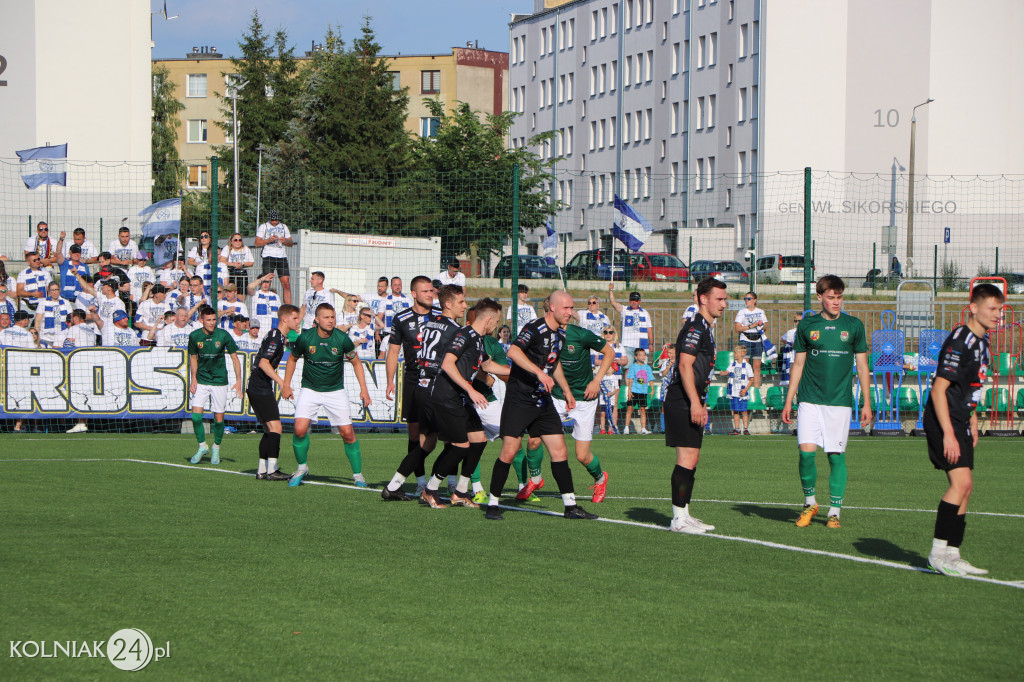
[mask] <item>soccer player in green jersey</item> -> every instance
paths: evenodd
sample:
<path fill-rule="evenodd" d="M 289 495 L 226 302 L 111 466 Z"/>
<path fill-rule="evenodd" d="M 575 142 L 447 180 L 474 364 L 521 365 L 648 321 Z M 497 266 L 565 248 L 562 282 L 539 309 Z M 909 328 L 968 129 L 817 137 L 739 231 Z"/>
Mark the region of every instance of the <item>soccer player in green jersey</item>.
<path fill-rule="evenodd" d="M 553 372 L 556 384 L 552 391 L 553 402 L 561 420 L 571 419 L 574 423 L 573 433 L 576 457 L 594 479 L 592 502 L 599 503 L 605 498 L 608 475 L 602 468 L 598 457 L 592 452 L 591 446 L 601 382 L 610 369 L 615 357 L 615 350 L 611 345 L 589 330 L 574 324 L 565 326 L 566 335 L 565 342 L 559 353 L 559 364 Z M 542 454 L 540 438 L 531 438 L 528 444 L 527 461 L 530 479 L 517 495 L 517 499 L 528 500 L 534 491 L 543 487 L 544 483 L 540 470 L 541 457 L 533 453 Z M 602 360 L 595 377 L 591 351 L 602 353 Z"/>
<path fill-rule="evenodd" d="M 217 326 L 217 313 L 212 307 L 205 306 L 199 312 L 202 327 L 190 333 L 188 345 L 190 385 L 193 429 L 199 445 L 197 452 L 190 460 L 192 464 L 198 464 L 207 453 L 211 454 L 211 464 L 218 465 L 220 460 L 219 448 L 223 438 L 225 427 L 224 421 L 227 399 L 227 376 L 225 354 L 231 355 L 235 379 L 233 390 L 242 399 L 242 386 L 241 367 L 237 354 L 238 348 L 229 333 Z M 214 443 L 212 452 L 207 444 L 203 423 L 204 410 L 208 403 L 214 415 Z"/>
<path fill-rule="evenodd" d="M 867 428 L 873 419 L 868 399 L 870 389 L 866 334 L 863 322 L 841 312 L 845 284 L 839 276 L 827 275 L 818 280 L 816 287 L 817 298 L 822 307 L 821 314 L 805 316 L 797 326 L 794 343 L 795 357 L 782 415 L 783 423 L 792 424 L 792 403 L 798 397 L 797 430 L 799 453 L 799 473 L 805 498 L 804 507 L 795 525 L 806 528 L 818 511 L 815 492 L 817 473 L 815 458 L 818 446 L 826 452 L 831 469 L 829 481 L 830 505 L 827 522 L 827 528 L 840 528 L 840 514 L 847 481 L 845 453 L 852 413 L 852 395 L 850 383 L 850 368 L 855 363 L 864 403 L 860 416 L 861 427 Z"/>
<path fill-rule="evenodd" d="M 310 442 L 308 432 L 311 421 L 316 420 L 320 407 L 325 409 L 332 427 L 336 428 L 344 443 L 345 453 L 351 465 L 356 486 L 367 487 L 362 471 L 360 446 L 351 423 L 349 397 L 344 388 L 344 364 L 346 359 L 350 362 L 360 389 L 360 398 L 365 406 L 372 402 L 366 386 L 363 367 L 356 353 L 354 344 L 347 334 L 336 329 L 336 313 L 332 304 L 322 303 L 316 307 L 313 327 L 302 332 L 295 341 L 287 363 L 284 385 L 291 386 L 298 359 L 304 359 L 300 389 L 295 407 L 293 446 L 298 468 L 289 481 L 289 486 L 299 486 L 308 473 L 307 459 Z"/>

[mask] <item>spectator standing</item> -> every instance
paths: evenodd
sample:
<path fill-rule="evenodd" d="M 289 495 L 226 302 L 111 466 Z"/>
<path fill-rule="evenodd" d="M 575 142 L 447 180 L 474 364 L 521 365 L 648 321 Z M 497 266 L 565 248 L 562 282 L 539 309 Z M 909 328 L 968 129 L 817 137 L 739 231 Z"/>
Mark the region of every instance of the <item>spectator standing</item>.
<path fill-rule="evenodd" d="M 338 314 L 338 324 L 337 328 L 348 334 L 350 328 L 357 322 L 362 308 L 367 308 L 373 317 L 373 311 L 367 306 L 360 306 L 360 300 L 358 296 L 342 293 L 345 299 L 342 309 Z M 338 291 L 332 289 L 332 293 Z"/>
<path fill-rule="evenodd" d="M 365 306 L 359 312 L 357 322 L 348 329 L 347 333 L 355 346 L 356 353 L 360 360 L 371 361 L 377 358 L 375 350 L 375 340 L 374 318 L 371 309 Z M 386 352 L 385 348 L 382 352 Z"/>
<path fill-rule="evenodd" d="M 139 333 L 130 327 L 128 314 L 123 310 L 117 310 L 112 316 L 109 322 L 105 322 L 99 315 L 93 314 L 93 321 L 100 330 L 103 347 L 136 347 L 141 345 Z"/>
<path fill-rule="evenodd" d="M 210 262 L 211 258 L 211 233 L 204 231 L 200 233 L 198 245 L 190 250 L 187 259 L 188 266 L 194 270 L 201 264 Z"/>
<path fill-rule="evenodd" d="M 446 270 L 439 273 L 437 279 L 444 285 L 455 285 L 466 288 L 466 275 L 460 271 L 460 262 L 453 257 L 448 263 Z"/>
<path fill-rule="evenodd" d="M 270 288 L 275 274 L 271 272 L 263 275 L 246 288 L 250 297 L 250 321 L 259 320 L 264 335 L 270 330 L 278 328 L 278 312 L 282 304 L 277 293 Z"/>
<path fill-rule="evenodd" d="M 175 310 L 175 316 L 172 323 L 159 325 L 155 330 L 150 330 L 149 335 L 150 340 L 155 339 L 158 347 L 188 348 L 189 336 L 198 326 L 190 321 L 190 311 L 184 307 L 180 307 Z"/>
<path fill-rule="evenodd" d="M 46 288 L 52 279 L 49 271 L 43 269 L 41 256 L 34 252 L 28 252 L 25 257 L 28 267 L 20 272 L 17 279 L 17 296 L 23 305 L 33 312 L 40 301 L 46 297 Z"/>
<path fill-rule="evenodd" d="M 189 275 L 184 259 L 179 256 L 177 259 L 169 260 L 156 270 L 158 282 L 167 287 L 169 291 L 174 289 L 182 277 Z"/>
<path fill-rule="evenodd" d="M 0 331 L 0 346 L 16 347 L 23 348 L 37 348 L 38 344 L 37 337 L 30 328 L 30 313 L 26 311 L 17 311 L 12 319 L 10 326 Z"/>
<path fill-rule="evenodd" d="M 95 346 L 97 341 L 97 332 L 95 326 L 87 323 L 88 317 L 84 310 L 74 310 L 68 317 L 67 328 L 57 334 L 52 347 L 65 349 L 91 347 Z"/>
<path fill-rule="evenodd" d="M 190 279 L 189 290 L 189 294 L 183 298 L 179 298 L 179 306 L 183 299 L 186 307 L 189 311 L 190 321 L 199 324 L 199 312 L 202 307 L 206 305 L 212 305 L 204 289 L 204 284 L 201 276 L 195 275 Z"/>
<path fill-rule="evenodd" d="M 149 296 L 144 298 L 137 309 L 134 320 L 134 326 L 142 333 L 147 333 L 159 324 L 165 312 L 169 311 L 169 306 L 166 300 L 167 296 L 166 288 L 160 284 L 156 284 L 149 291 Z"/>
<path fill-rule="evenodd" d="M 626 383 L 628 395 L 627 402 L 627 410 L 623 434 L 628 435 L 633 408 L 637 408 L 641 426 L 639 434 L 646 435 L 650 433 L 646 427 L 646 409 L 650 387 L 650 383 L 653 377 L 653 368 L 647 364 L 647 353 L 643 348 L 638 348 L 633 351 L 634 361 L 630 366 L 626 376 Z"/>
<path fill-rule="evenodd" d="M 235 342 L 239 346 L 240 350 L 256 352 L 261 348 L 264 335 L 261 328 L 262 326 L 260 319 L 254 317 L 246 320 L 246 325 L 245 334 Z M 252 371 L 256 371 L 255 367 Z"/>
<path fill-rule="evenodd" d="M 622 323 L 621 341 L 629 356 L 634 357 L 634 350 L 639 349 L 648 350 L 653 347 L 654 339 L 654 332 L 652 318 L 648 311 L 641 307 L 641 295 L 638 291 L 634 291 L 629 294 L 629 304 L 626 308 L 616 301 L 614 291 L 614 283 L 609 283 L 609 289 L 610 301 L 615 310 L 621 314 Z"/>
<path fill-rule="evenodd" d="M 306 290 L 303 296 L 303 303 L 300 309 L 300 315 L 303 319 L 302 328 L 304 330 L 314 327 L 315 313 L 318 306 L 323 303 L 330 303 L 329 292 L 326 291 L 324 287 L 325 276 L 323 272 L 315 271 L 310 275 L 310 288 Z"/>
<path fill-rule="evenodd" d="M 72 310 L 70 304 L 60 296 L 60 285 L 56 282 L 50 282 L 47 286 L 47 297 L 37 305 L 34 323 L 34 327 L 42 346 L 49 347 L 53 345 L 56 335 L 64 329 L 66 319 Z"/>
<path fill-rule="evenodd" d="M 148 282 L 152 284 L 156 282 L 156 275 L 154 271 L 148 264 L 148 254 L 143 251 L 138 251 L 135 255 L 135 264 L 130 267 L 127 272 L 130 282 L 130 292 L 131 300 L 137 304 L 142 301 L 143 285 Z"/>
<path fill-rule="evenodd" d="M 744 295 L 745 309 L 738 311 L 734 323 L 734 330 L 740 334 L 740 342 L 746 349 L 754 371 L 754 387 L 760 387 L 761 359 L 764 349 L 762 338 L 765 331 L 767 319 L 765 312 L 757 306 L 757 294 L 751 291 Z"/>
<path fill-rule="evenodd" d="M 697 297 L 696 290 L 694 290 L 692 296 L 692 302 L 684 311 L 682 319 L 684 324 L 695 317 L 699 311 L 699 305 L 697 301 Z"/>
<path fill-rule="evenodd" d="M 587 309 L 577 314 L 580 326 L 598 336 L 602 335 L 603 330 L 611 324 L 611 322 L 607 315 L 599 309 L 599 299 L 595 296 L 590 296 L 587 300 Z"/>
<path fill-rule="evenodd" d="M 405 309 L 412 307 L 412 299 L 407 295 L 402 292 L 403 283 L 400 277 L 394 276 L 391 280 L 391 292 L 384 299 L 383 310 L 378 313 L 377 319 L 380 325 L 380 337 L 382 339 L 391 333 L 391 328 L 393 317 Z"/>
<path fill-rule="evenodd" d="M 49 235 L 49 228 L 46 222 L 41 221 L 37 224 L 36 231 L 37 233 L 35 237 L 31 237 L 25 242 L 24 251 L 25 260 L 28 261 L 28 257 L 30 253 L 34 253 L 38 255 L 40 259 L 40 267 L 47 268 L 57 262 L 58 246 L 57 242 Z"/>
<path fill-rule="evenodd" d="M 497 336 L 498 341 L 503 351 L 507 354 L 508 348 L 511 344 L 511 328 L 507 325 L 502 325 L 498 331 Z"/>
<path fill-rule="evenodd" d="M 114 283 L 115 294 L 121 299 L 124 304 L 126 312 L 132 305 L 131 296 L 130 279 L 125 270 L 112 263 L 110 252 L 100 252 L 98 263 L 99 267 L 93 279 L 94 284 L 98 281 L 111 279 Z"/>
<path fill-rule="evenodd" d="M 74 244 L 69 247 L 67 257 L 62 251 L 58 255 L 57 262 L 59 266 L 60 273 L 59 277 L 61 296 L 70 302 L 74 302 L 83 288 L 74 273 L 86 276 L 90 275 L 90 270 L 82 261 L 82 250 L 79 245 Z"/>
<path fill-rule="evenodd" d="M 535 308 L 528 302 L 529 287 L 524 284 L 519 284 L 517 290 L 518 305 L 517 312 L 517 328 L 521 329 L 531 321 L 538 318 Z M 512 320 L 512 306 L 509 306 L 506 315 L 507 320 Z"/>
<path fill-rule="evenodd" d="M 131 267 L 139 249 L 136 243 L 131 237 L 129 228 L 122 226 L 118 231 L 118 235 L 116 239 L 111 241 L 108 247 L 111 262 L 115 265 L 123 267 Z"/>
<path fill-rule="evenodd" d="M 70 250 L 71 246 L 78 246 L 80 249 L 82 263 L 87 265 L 97 263 L 98 261 L 99 251 L 92 242 L 86 239 L 86 234 L 83 228 L 79 227 L 74 229 L 71 243 L 66 241 L 60 254 L 67 260 L 70 256 Z"/>
<path fill-rule="evenodd" d="M 282 302 L 291 304 L 290 281 L 290 272 L 285 248 L 294 245 L 288 226 L 281 221 L 280 213 L 273 209 L 268 212 L 268 221 L 258 227 L 254 247 L 262 247 L 261 255 L 262 261 L 262 273 L 276 272 L 281 282 L 282 290 Z"/>
<path fill-rule="evenodd" d="M 247 324 L 248 318 L 240 314 L 232 317 L 230 326 L 226 330 L 238 347 L 240 351 L 245 349 L 240 344 L 247 335 Z"/>
<path fill-rule="evenodd" d="M 7 313 L 11 319 L 17 311 L 16 299 L 13 298 L 13 292 L 10 291 L 7 284 L 0 280 L 0 313 Z"/>
<path fill-rule="evenodd" d="M 182 296 L 187 297 L 190 292 L 190 281 L 191 277 L 187 275 L 183 275 L 174 283 L 174 287 L 168 287 L 168 292 L 166 300 L 170 309 L 176 309 L 183 301 Z"/>
<path fill-rule="evenodd" d="M 749 417 L 748 404 L 749 390 L 753 384 L 754 378 L 754 371 L 750 363 L 746 359 L 746 350 L 744 346 L 738 344 L 734 349 L 734 359 L 726 370 L 720 373 L 728 376 L 727 386 L 734 427 L 731 435 L 741 435 L 740 426 L 744 435 L 749 435 Z"/>
<path fill-rule="evenodd" d="M 779 386 L 789 386 L 790 374 L 795 356 L 794 346 L 795 342 L 797 327 L 803 316 L 802 313 L 796 313 L 793 319 L 795 325 L 781 336 L 781 344 Z"/>
<path fill-rule="evenodd" d="M 235 316 L 242 316 L 248 318 L 248 311 L 247 307 L 237 296 L 237 290 L 236 285 L 232 283 L 225 284 L 223 291 L 225 297 L 219 301 L 217 305 L 219 322 L 219 326 L 227 331 L 231 331 Z"/>
<path fill-rule="evenodd" d="M 222 248 L 219 261 L 227 266 L 228 282 L 234 284 L 241 296 L 247 290 L 249 281 L 248 268 L 253 267 L 255 260 L 252 252 L 244 243 L 242 235 L 236 233 L 231 236 L 228 244 Z"/>

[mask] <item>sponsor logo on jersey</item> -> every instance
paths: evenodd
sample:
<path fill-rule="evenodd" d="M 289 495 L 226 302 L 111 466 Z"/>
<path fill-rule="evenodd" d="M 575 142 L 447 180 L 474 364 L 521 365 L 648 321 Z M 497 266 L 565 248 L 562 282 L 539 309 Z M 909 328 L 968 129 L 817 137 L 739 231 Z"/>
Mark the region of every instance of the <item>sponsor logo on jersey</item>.
<path fill-rule="evenodd" d="M 817 330 L 815 330 L 810 332 L 810 340 L 814 341 L 818 340 L 820 336 L 820 332 Z"/>
<path fill-rule="evenodd" d="M 317 347 L 315 346 L 309 348 L 309 353 L 312 355 L 316 353 Z"/>
<path fill-rule="evenodd" d="M 845 342 L 849 340 L 849 332 L 847 331 L 842 331 L 840 335 L 841 341 Z"/>
<path fill-rule="evenodd" d="M 330 350 L 332 354 L 332 355 L 337 356 L 339 353 L 339 349 L 335 347 L 331 347 Z M 365 345 L 365 344 L 366 343 L 362 344 Z"/>

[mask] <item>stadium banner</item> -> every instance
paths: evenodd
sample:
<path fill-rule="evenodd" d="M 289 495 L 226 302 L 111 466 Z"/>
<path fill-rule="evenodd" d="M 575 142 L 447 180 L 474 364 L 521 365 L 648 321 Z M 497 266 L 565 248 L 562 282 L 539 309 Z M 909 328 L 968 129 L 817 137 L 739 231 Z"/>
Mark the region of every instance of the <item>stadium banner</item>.
<path fill-rule="evenodd" d="M 187 353 L 186 349 L 161 347 L 129 348 L 96 347 L 69 349 L 29 349 L 0 347 L 0 419 L 102 418 L 109 419 L 189 419 L 190 411 L 187 376 Z M 353 425 L 359 428 L 398 428 L 403 426 L 400 414 L 403 369 L 399 366 L 396 399 L 386 400 L 386 370 L 384 361 L 362 362 L 371 404 L 365 407 L 358 396 L 358 385 L 351 364 L 346 364 L 345 386 L 350 398 Z M 228 396 L 226 419 L 256 421 L 244 391 L 241 399 L 230 389 L 235 380 L 232 362 L 228 361 Z M 282 420 L 289 423 L 294 419 L 295 400 L 278 399 Z M 252 365 L 252 352 L 239 351 L 238 355 L 246 380 Z M 293 377 L 293 388 L 296 394 L 301 388 L 301 359 Z M 320 423 L 327 424 L 326 414 L 321 410 Z M 284 373 L 283 361 L 278 371 Z"/>

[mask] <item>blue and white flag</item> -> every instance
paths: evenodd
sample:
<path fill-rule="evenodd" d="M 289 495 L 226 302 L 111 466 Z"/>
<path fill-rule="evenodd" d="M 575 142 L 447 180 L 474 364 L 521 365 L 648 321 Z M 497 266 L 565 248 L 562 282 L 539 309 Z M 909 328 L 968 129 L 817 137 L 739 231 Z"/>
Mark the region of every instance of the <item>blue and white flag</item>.
<path fill-rule="evenodd" d="M 612 235 L 618 239 L 629 249 L 633 251 L 640 251 L 653 229 L 652 225 L 617 195 L 614 195 L 614 208 L 620 212 L 621 218 L 621 223 L 613 223 Z"/>
<path fill-rule="evenodd" d="M 556 265 L 558 238 L 557 233 L 554 228 L 553 221 L 550 217 L 546 224 L 546 236 L 542 244 L 543 255 L 551 265 Z"/>
<path fill-rule="evenodd" d="M 42 185 L 55 185 L 66 186 L 67 176 L 66 170 L 67 150 L 67 143 L 61 145 L 40 147 L 18 151 L 16 152 L 22 163 L 21 177 L 27 189 L 34 189 Z"/>
<path fill-rule="evenodd" d="M 178 255 L 181 212 L 181 197 L 161 201 L 151 205 L 138 214 L 142 219 L 142 233 L 144 238 L 154 238 L 153 259 L 155 264 L 159 266 L 173 259 Z"/>

